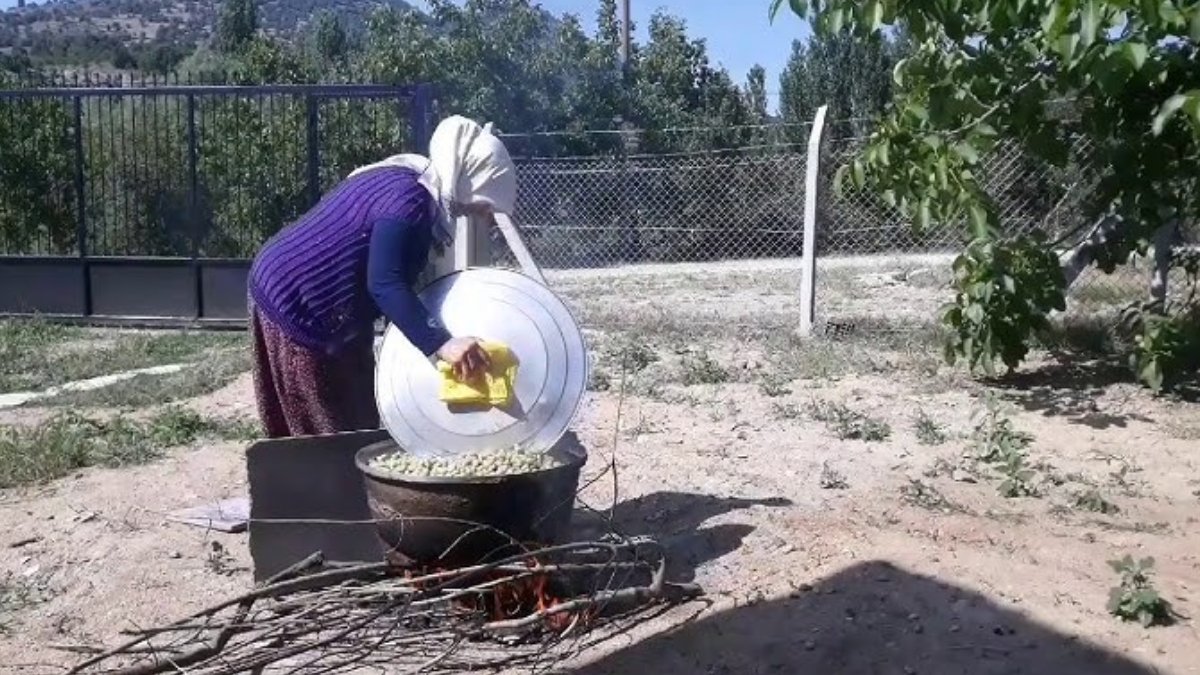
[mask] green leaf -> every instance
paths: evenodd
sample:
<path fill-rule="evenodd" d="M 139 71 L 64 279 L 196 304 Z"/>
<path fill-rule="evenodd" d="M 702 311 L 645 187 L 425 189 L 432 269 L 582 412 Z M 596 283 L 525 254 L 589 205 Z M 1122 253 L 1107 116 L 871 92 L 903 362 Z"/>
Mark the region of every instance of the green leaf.
<path fill-rule="evenodd" d="M 865 170 L 861 160 L 855 159 L 851 165 L 851 173 L 854 184 L 856 188 L 862 188 L 865 183 Z"/>
<path fill-rule="evenodd" d="M 777 15 L 782 6 L 784 0 L 772 0 L 769 9 L 768 13 L 768 17 L 770 22 L 774 22 Z"/>
<path fill-rule="evenodd" d="M 917 215 L 917 227 L 920 232 L 927 232 L 930 227 L 932 217 L 929 198 L 927 197 L 922 199 L 919 205 Z"/>
<path fill-rule="evenodd" d="M 851 167 L 851 164 L 844 164 L 839 166 L 835 172 L 833 184 L 835 193 L 841 195 L 844 191 L 844 183 Z"/>
<path fill-rule="evenodd" d="M 1193 6 L 1191 10 L 1192 14 L 1189 27 L 1189 33 L 1191 40 L 1195 43 L 1200 43 L 1200 7 Z"/>
<path fill-rule="evenodd" d="M 878 30 L 882 26 L 883 22 L 884 9 L 883 4 L 880 0 L 869 0 L 866 4 L 864 14 L 867 29 L 872 33 Z"/>
<path fill-rule="evenodd" d="M 1049 12 L 1042 17 L 1042 29 L 1046 37 L 1050 39 L 1056 38 L 1063 30 L 1066 26 L 1070 18 L 1071 12 L 1071 3 L 1065 0 L 1059 0 L 1053 2 Z"/>
<path fill-rule="evenodd" d="M 793 13 L 802 18 L 806 18 L 808 9 L 806 0 L 788 0 L 789 7 Z M 769 11 L 769 20 L 773 23 L 785 0 L 772 0 Z"/>
<path fill-rule="evenodd" d="M 837 8 L 829 8 L 822 17 L 824 21 L 828 32 L 833 34 L 837 34 L 841 32 L 845 26 L 845 21 L 844 10 Z"/>
<path fill-rule="evenodd" d="M 1080 23 L 1079 42 L 1085 48 L 1091 45 L 1096 39 L 1102 19 L 1102 12 L 1099 1 L 1093 0 L 1085 0 L 1082 5 L 1080 15 Z"/>
<path fill-rule="evenodd" d="M 983 237 L 987 235 L 988 227 L 988 213 L 985 207 L 981 204 L 975 202 L 969 205 L 969 214 L 971 222 L 972 235 L 976 237 Z"/>
<path fill-rule="evenodd" d="M 977 150 L 969 143 L 964 141 L 955 144 L 952 149 L 957 155 L 970 165 L 976 164 L 979 160 L 979 156 Z"/>
<path fill-rule="evenodd" d="M 1134 42 L 1126 42 L 1121 45 L 1120 50 L 1121 54 L 1134 71 L 1141 70 L 1147 59 L 1148 55 L 1148 48 L 1144 43 Z M 1200 16 L 1199 12 L 1196 16 Z"/>
<path fill-rule="evenodd" d="M 1076 52 L 1080 44 L 1080 34 L 1068 33 L 1059 36 L 1055 41 L 1054 46 L 1058 54 L 1065 60 L 1069 62 L 1073 62 L 1075 58 Z"/>
<path fill-rule="evenodd" d="M 1191 90 L 1184 93 L 1174 95 L 1169 98 L 1163 103 L 1155 117 L 1152 124 L 1152 130 L 1155 135 L 1161 135 L 1166 124 L 1172 116 L 1184 107 L 1190 99 L 1200 98 L 1200 90 Z"/>

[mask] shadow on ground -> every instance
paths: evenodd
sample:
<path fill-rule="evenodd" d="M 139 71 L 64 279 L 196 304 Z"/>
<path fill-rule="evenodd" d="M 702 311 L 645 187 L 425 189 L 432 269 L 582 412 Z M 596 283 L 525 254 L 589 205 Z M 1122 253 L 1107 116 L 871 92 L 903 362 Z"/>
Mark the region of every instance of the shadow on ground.
<path fill-rule="evenodd" d="M 673 492 L 658 492 L 619 502 L 611 513 L 611 525 L 614 530 L 626 535 L 651 535 L 667 549 L 668 578 L 673 581 L 692 581 L 699 566 L 735 551 L 755 528 L 749 524 L 731 523 L 703 526 L 709 519 L 732 512 L 759 507 L 784 507 L 792 504 L 784 498 L 752 499 L 718 497 L 695 493 Z M 610 520 L 609 512 L 579 511 L 576 515 L 576 538 L 591 539 L 607 530 Z"/>
<path fill-rule="evenodd" d="M 668 632 L 655 636 L 570 672 L 580 675 L 647 673 L 680 673 L 714 675 L 743 675 L 773 673 L 859 675 L 891 674 L 950 675 L 1050 674 L 1059 675 L 1149 675 L 1155 670 L 1080 641 L 999 606 L 979 594 L 881 562 L 867 562 L 849 568 L 789 597 L 702 616 Z"/>
<path fill-rule="evenodd" d="M 1114 385 L 1133 383 L 1133 377 L 1127 365 L 1109 358 L 1080 358 L 1065 354 L 1056 354 L 1055 362 L 1038 368 L 1022 371 L 987 382 L 992 386 L 1005 391 L 1007 398 L 1031 412 L 1036 412 L 1048 417 L 1061 417 L 1074 423 L 1100 430 L 1116 427 L 1124 428 L 1132 421 L 1150 422 L 1148 418 L 1133 414 L 1116 414 L 1102 409 L 1096 400 Z"/>

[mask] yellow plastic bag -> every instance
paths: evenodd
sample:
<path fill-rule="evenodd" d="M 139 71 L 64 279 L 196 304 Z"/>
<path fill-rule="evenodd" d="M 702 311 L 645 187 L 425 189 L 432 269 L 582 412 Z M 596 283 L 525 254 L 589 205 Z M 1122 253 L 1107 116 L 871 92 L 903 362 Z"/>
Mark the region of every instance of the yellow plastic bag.
<path fill-rule="evenodd" d="M 443 361 L 438 361 L 438 369 L 442 379 L 439 396 L 441 401 L 454 405 L 488 405 L 502 407 L 510 403 L 512 399 L 517 369 L 516 359 L 509 348 L 501 343 L 483 341 L 481 345 L 490 358 L 490 365 L 487 371 L 474 377 L 467 381 L 460 381 L 454 373 L 451 365 Z"/>

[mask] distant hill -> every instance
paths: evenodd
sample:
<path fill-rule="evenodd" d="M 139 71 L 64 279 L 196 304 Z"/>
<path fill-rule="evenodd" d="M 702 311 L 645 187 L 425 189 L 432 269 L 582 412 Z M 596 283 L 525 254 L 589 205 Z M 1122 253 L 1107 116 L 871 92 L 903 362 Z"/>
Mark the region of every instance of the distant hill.
<path fill-rule="evenodd" d="M 130 51 L 157 45 L 189 51 L 209 39 L 220 4 L 218 0 L 58 0 L 0 12 L 0 52 L 10 53 L 19 48 L 39 62 L 70 64 L 86 63 L 106 54 L 112 59 L 120 59 L 121 46 Z M 268 34 L 288 38 L 298 35 L 316 13 L 328 9 L 340 16 L 349 31 L 358 31 L 374 8 L 384 6 L 412 9 L 411 5 L 403 0 L 262 0 L 259 11 L 261 28 Z"/>

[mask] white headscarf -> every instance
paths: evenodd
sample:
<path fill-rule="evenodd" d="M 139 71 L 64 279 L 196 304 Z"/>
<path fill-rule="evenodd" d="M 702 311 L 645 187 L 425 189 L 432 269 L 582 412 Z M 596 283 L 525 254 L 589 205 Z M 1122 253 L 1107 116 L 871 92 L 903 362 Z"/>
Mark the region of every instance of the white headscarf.
<path fill-rule="evenodd" d="M 430 139 L 430 158 L 415 154 L 400 154 L 354 170 L 350 176 L 385 166 L 408 168 L 420 173 L 420 183 L 440 202 L 442 214 L 438 235 L 444 244 L 452 239 L 453 228 L 448 225 L 452 204 L 487 203 L 497 212 L 509 214 L 514 210 L 517 193 L 516 169 L 503 143 L 493 134 L 491 122 L 484 126 L 464 117 L 455 115 L 440 122 Z"/>

